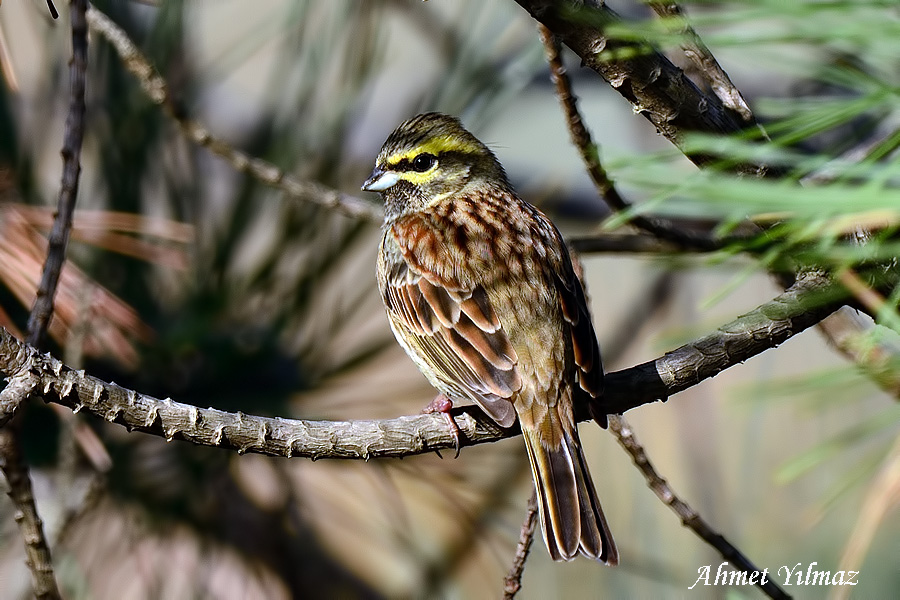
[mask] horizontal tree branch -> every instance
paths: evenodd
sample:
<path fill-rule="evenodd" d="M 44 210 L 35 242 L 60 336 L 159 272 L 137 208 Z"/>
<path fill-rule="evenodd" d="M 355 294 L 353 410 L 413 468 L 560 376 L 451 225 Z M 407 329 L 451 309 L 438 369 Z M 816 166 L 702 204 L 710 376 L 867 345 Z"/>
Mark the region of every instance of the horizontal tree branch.
<path fill-rule="evenodd" d="M 652 235 L 645 233 L 623 233 L 617 231 L 613 233 L 605 232 L 567 237 L 566 241 L 569 247 L 580 254 L 591 253 L 653 254 L 661 254 L 697 253 L 701 251 L 693 249 L 689 250 L 675 244 L 661 240 Z"/>
<path fill-rule="evenodd" d="M 222 448 L 284 457 L 345 458 L 400 457 L 454 447 L 454 439 L 442 415 L 424 414 L 384 420 L 334 421 L 300 420 L 256 416 L 182 404 L 169 399 L 160 400 L 90 376 L 82 370 L 73 370 L 48 354 L 40 354 L 0 328 L 0 372 L 11 378 L 25 378 L 29 372 L 41 381 L 36 391 L 47 401 L 87 411 L 132 430 Z M 781 295 L 702 338 L 644 364 L 607 375 L 602 407 L 609 413 L 620 413 L 647 403 L 665 399 L 751 357 L 776 346 L 824 318 L 840 306 L 839 290 L 820 275 L 806 275 Z M 484 443 L 518 435 L 518 429 L 502 430 L 476 406 L 456 408 L 453 414 L 468 444 Z"/>
<path fill-rule="evenodd" d="M 606 39 L 604 28 L 620 19 L 615 13 L 595 0 L 516 0 L 538 21 L 579 55 L 585 64 L 600 74 L 677 146 L 684 132 L 693 131 L 729 133 L 738 130 L 742 118 L 747 126 L 755 124 L 749 108 L 703 42 L 685 20 L 686 53 L 698 63 L 698 68 L 709 78 L 724 104 L 720 108 L 698 89 L 660 54 L 652 50 L 647 43 L 626 42 Z M 885 391 L 898 398 L 898 377 L 889 368 L 892 354 L 884 347 L 872 349 L 865 344 L 860 346 L 857 336 L 845 335 L 849 329 L 859 330 L 837 315 L 829 321 L 820 324 L 820 328 L 838 349 L 855 362 Z M 596 151 L 578 112 L 570 90 L 566 84 L 559 92 L 574 142 L 588 166 L 588 171 L 615 210 L 621 202 L 602 170 L 595 174 Z M 583 252 L 658 252 L 666 249 L 634 236 L 618 239 L 599 236 L 570 241 L 571 247 Z M 860 309 L 874 316 L 873 308 L 884 304 L 879 292 L 849 270 L 837 274 L 844 285 L 857 296 Z M 847 153 L 842 159 L 851 162 L 859 162 L 896 145 L 886 144 L 896 130 Z M 739 165 L 737 171 L 768 177 L 780 176 L 782 170 L 761 165 Z M 650 4 L 658 13 L 673 17 L 682 16 L 680 7 L 676 3 L 653 0 Z M 793 276 L 775 272 L 776 279 L 786 287 L 793 283 Z M 825 182 L 832 178 L 828 173 L 818 173 L 805 181 Z M 722 110 L 729 107 L 738 119 L 732 122 L 722 116 Z M 559 61 L 556 67 L 557 86 L 566 76 Z M 756 245 L 751 251 L 755 254 L 766 252 L 769 248 Z M 662 242 L 666 237 L 664 230 L 655 232 Z M 607 184 L 613 191 L 612 197 L 603 190 Z M 648 377 L 652 379 L 654 370 L 648 365 Z M 703 162 L 696 157 L 688 157 L 702 166 Z M 741 238 L 731 238 L 728 242 L 741 242 Z M 551 48 L 551 69 L 555 51 Z M 548 47 L 547 36 L 542 34 Z"/>

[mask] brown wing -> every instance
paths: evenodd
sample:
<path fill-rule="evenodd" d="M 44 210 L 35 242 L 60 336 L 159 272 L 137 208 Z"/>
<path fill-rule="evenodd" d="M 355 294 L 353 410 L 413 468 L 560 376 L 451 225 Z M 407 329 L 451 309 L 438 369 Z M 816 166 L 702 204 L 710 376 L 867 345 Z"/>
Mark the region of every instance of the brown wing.
<path fill-rule="evenodd" d="M 599 347 L 588 307 L 583 285 L 576 274 L 569 256 L 566 252 L 563 257 L 563 263 L 558 271 L 557 284 L 563 314 L 571 334 L 574 358 L 577 368 L 579 387 L 593 399 L 600 398 L 603 390 L 603 370 Z M 597 411 L 596 403 L 590 402 L 591 413 L 598 424 L 605 428 L 607 424 L 605 414 Z"/>
<path fill-rule="evenodd" d="M 400 259 L 387 267 L 382 284 L 385 304 L 395 333 L 419 366 L 427 368 L 426 375 L 451 397 L 466 397 L 477 403 L 502 427 L 511 427 L 515 421 L 516 414 L 510 398 L 523 386 L 516 365 L 518 358 L 492 307 L 483 288 L 475 284 L 468 289 L 449 289 L 432 281 Z"/>

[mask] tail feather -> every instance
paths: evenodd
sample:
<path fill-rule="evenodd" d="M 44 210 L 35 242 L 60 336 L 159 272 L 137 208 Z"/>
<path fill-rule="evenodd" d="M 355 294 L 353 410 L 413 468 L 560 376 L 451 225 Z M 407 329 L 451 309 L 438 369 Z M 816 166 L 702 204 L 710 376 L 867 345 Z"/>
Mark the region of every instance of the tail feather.
<path fill-rule="evenodd" d="M 534 478 L 545 543 L 553 560 L 570 560 L 580 553 L 610 565 L 618 564 L 618 553 L 601 508 L 575 431 L 563 433 L 557 448 L 549 448 L 541 441 L 537 432 L 532 430 L 524 433 Z"/>
<path fill-rule="evenodd" d="M 591 478 L 580 443 L 575 442 L 577 458 L 576 476 L 579 480 L 579 503 L 582 521 L 582 535 L 581 542 L 584 554 L 595 558 L 611 566 L 617 565 L 619 560 L 618 551 L 602 510 L 596 490 Z"/>

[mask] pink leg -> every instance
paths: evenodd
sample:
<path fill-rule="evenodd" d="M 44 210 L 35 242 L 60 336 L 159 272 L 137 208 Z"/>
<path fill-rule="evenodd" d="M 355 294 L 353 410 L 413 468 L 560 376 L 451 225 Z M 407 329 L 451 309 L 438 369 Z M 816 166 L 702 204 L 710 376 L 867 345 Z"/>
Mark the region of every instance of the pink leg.
<path fill-rule="evenodd" d="M 424 413 L 439 413 L 443 415 L 448 422 L 450 433 L 454 440 L 454 444 L 456 451 L 454 459 L 459 456 L 461 445 L 461 431 L 459 427 L 455 422 L 450 412 L 453 406 L 452 402 L 445 394 L 438 394 L 423 410 Z"/>

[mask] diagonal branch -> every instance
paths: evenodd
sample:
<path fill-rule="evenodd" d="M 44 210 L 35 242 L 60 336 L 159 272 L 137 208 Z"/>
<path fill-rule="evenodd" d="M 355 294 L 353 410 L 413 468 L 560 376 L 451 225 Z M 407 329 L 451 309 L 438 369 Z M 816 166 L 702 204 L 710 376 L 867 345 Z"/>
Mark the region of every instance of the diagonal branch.
<path fill-rule="evenodd" d="M 194 143 L 205 148 L 224 159 L 237 171 L 248 174 L 266 184 L 281 190 L 291 196 L 339 211 L 348 216 L 367 219 L 380 223 L 383 219 L 383 213 L 380 205 L 327 187 L 318 183 L 299 179 L 284 171 L 275 165 L 237 150 L 223 140 L 216 137 L 198 122 L 188 118 L 176 104 L 169 93 L 166 82 L 123 30 L 106 15 L 92 5 L 87 14 L 87 21 L 92 30 L 101 35 L 110 43 L 119 55 L 125 68 L 136 76 L 141 86 L 151 101 L 160 106 L 176 122 L 181 133 Z"/>
<path fill-rule="evenodd" d="M 713 530 L 707 522 L 689 505 L 677 496 L 663 477 L 661 477 L 650 462 L 643 447 L 637 440 L 631 427 L 624 418 L 618 415 L 612 415 L 609 419 L 609 428 L 615 435 L 621 446 L 629 453 L 634 463 L 645 477 L 648 485 L 655 494 L 679 516 L 683 525 L 691 530 L 720 553 L 722 557 L 734 564 L 735 568 L 749 575 L 760 570 L 743 553 L 720 534 Z M 761 579 L 755 583 L 769 598 L 790 599 L 789 595 L 769 578 L 765 583 Z"/>
<path fill-rule="evenodd" d="M 582 59 L 582 63 L 599 74 L 617 91 L 631 103 L 635 112 L 641 114 L 655 126 L 657 131 L 680 148 L 687 132 L 719 134 L 735 133 L 755 124 L 752 120 L 745 122 L 725 106 L 716 95 L 704 93 L 664 56 L 650 47 L 648 43 L 611 39 L 605 35 L 605 28 L 620 21 L 620 17 L 599 0 L 515 0 L 536 20 L 544 25 Z M 760 164 L 742 164 L 735 167 L 736 172 L 758 176 L 774 174 L 775 169 Z M 699 166 L 713 162 L 710 156 L 692 154 L 687 157 Z"/>
<path fill-rule="evenodd" d="M 81 169 L 80 162 L 81 150 L 84 132 L 85 96 L 85 74 L 87 62 L 87 28 L 84 18 L 87 3 L 80 0 L 72 2 L 71 19 L 73 54 L 70 64 L 70 99 L 61 154 L 63 159 L 63 171 L 57 209 L 49 236 L 47 257 L 34 304 L 28 322 L 28 339 L 31 346 L 40 347 L 43 343 L 53 312 L 54 299 L 60 275 L 65 259 L 78 188 Z"/>
<path fill-rule="evenodd" d="M 374 457 L 400 457 L 454 447 L 455 441 L 442 415 L 425 414 L 378 421 L 317 421 L 262 417 L 202 408 L 147 396 L 71 369 L 49 355 L 41 355 L 0 328 L 0 372 L 15 378 L 30 372 L 40 379 L 39 390 L 45 399 L 77 410 L 84 410 L 136 431 L 239 451 L 287 457 L 368 459 Z M 781 343 L 824 318 L 840 305 L 836 289 L 817 277 L 807 276 L 781 295 L 702 338 L 644 364 L 607 375 L 602 408 L 609 413 L 621 413 L 637 406 L 667 398 Z M 453 414 L 468 444 L 492 442 L 519 434 L 517 429 L 502 430 L 477 407 L 462 407 Z M 582 420 L 589 418 L 585 409 Z"/>
<path fill-rule="evenodd" d="M 656 399 L 665 399 L 719 373 L 723 370 L 782 343 L 794 335 L 816 324 L 841 306 L 847 294 L 820 274 L 807 273 L 800 276 L 793 286 L 775 298 L 706 336 L 667 353 L 662 357 L 622 371 L 607 374 L 602 402 L 607 413 L 621 413 Z"/>
<path fill-rule="evenodd" d="M 126 68 L 134 74 L 152 101 L 165 108 L 168 114 L 178 123 L 180 131 L 193 142 L 205 147 L 226 160 L 238 171 L 245 172 L 267 184 L 277 187 L 291 195 L 335 208 L 346 214 L 381 222 L 383 217 L 380 207 L 365 200 L 344 194 L 312 182 L 302 181 L 282 172 L 275 166 L 260 159 L 246 155 L 213 136 L 200 124 L 186 118 L 175 106 L 169 94 L 166 82 L 122 29 L 95 7 L 91 7 L 87 16 L 90 27 L 107 39 L 119 54 Z M 626 252 L 652 252 L 664 251 L 668 249 L 649 238 L 642 240 L 635 236 L 607 240 L 601 236 L 594 236 L 590 239 L 573 240 L 571 245 L 581 252 L 621 251 Z M 598 163 L 599 171 L 590 171 L 601 192 L 617 210 L 628 209 L 627 203 L 619 196 Z M 695 236 L 674 231 L 676 242 L 671 250 L 685 247 L 707 250 L 713 249 L 714 245 L 705 243 L 701 238 L 691 243 Z M 634 222 L 650 221 L 647 217 L 637 216 Z M 591 145 L 590 134 L 580 139 Z M 576 144 L 584 154 L 585 144 Z M 682 238 L 691 238 L 686 243 Z"/>
<path fill-rule="evenodd" d="M 679 23 L 682 37 L 681 47 L 687 57 L 706 80 L 713 91 L 726 107 L 739 115 L 746 123 L 750 124 L 754 122 L 753 114 L 742 95 L 732 82 L 713 54 L 687 20 L 681 7 L 678 3 L 667 0 L 649 0 L 652 9 L 660 16 Z"/>
<path fill-rule="evenodd" d="M 574 144 L 579 151 L 596 186 L 614 210 L 624 210 L 628 205 L 616 192 L 599 163 L 595 147 L 577 109 L 561 63 L 558 59 L 558 43 L 551 40 L 546 26 L 542 25 L 542 36 L 548 49 L 549 60 Z M 855 362 L 883 389 L 894 396 L 898 396 L 898 378 L 890 368 L 891 353 L 882 348 L 872 349 L 858 341 L 860 328 L 841 315 L 835 315 L 819 324 L 820 329 L 839 351 Z M 697 34 L 686 23 L 685 30 L 687 53 L 695 59 L 727 106 L 748 118 L 748 125 L 753 122 L 740 95 Z M 597 236 L 596 239 L 588 238 L 573 240 L 570 245 L 579 251 L 606 252 L 657 252 L 666 248 L 635 237 L 616 239 Z M 839 273 L 843 283 L 858 296 L 862 306 L 873 307 L 882 304 L 882 300 L 850 271 Z M 845 159 L 853 161 L 871 158 L 897 146 L 891 142 L 900 137 L 894 132 L 886 138 L 853 151 Z M 633 219 L 634 224 L 652 233 L 661 240 L 673 241 L 683 250 L 691 246 L 670 237 L 666 221 L 642 224 Z M 650 3 L 658 13 L 670 16 L 682 14 L 677 4 L 654 0 Z M 584 36 L 593 35 L 598 48 L 603 48 L 602 26 L 592 33 L 583 24 L 569 24 Z M 640 76 L 640 63 L 620 59 L 617 67 L 633 76 Z M 741 238 L 725 238 L 718 240 L 699 239 L 700 243 L 694 250 L 714 250 L 715 242 L 725 244 Z M 555 2 L 518 2 L 527 8 L 545 4 L 568 5 L 570 13 L 574 4 L 568 0 Z M 663 63 L 666 59 L 660 55 L 655 56 L 646 48 L 635 48 L 635 52 Z M 778 175 L 779 170 L 760 167 L 754 174 L 771 177 Z M 600 10 L 607 20 L 596 20 L 605 23 L 618 18 L 609 9 Z M 776 274 L 776 278 L 787 287 L 793 280 L 784 274 Z M 703 248 L 709 240 L 714 243 L 712 248 Z M 765 247 L 756 247 L 753 252 L 766 251 Z M 677 131 L 669 138 L 677 143 Z M 816 179 L 826 179 L 828 174 L 819 174 Z M 663 86 L 667 80 L 661 79 L 655 82 Z M 672 110 L 679 110 L 677 103 L 671 105 Z M 711 124 L 701 124 L 701 130 Z M 746 166 L 738 170 L 747 171 Z M 684 99 L 678 94 L 676 99 Z"/>
<path fill-rule="evenodd" d="M 560 54 L 561 47 L 558 40 L 546 26 L 539 25 L 540 36 L 545 49 L 551 74 L 573 143 L 581 155 L 587 171 L 595 187 L 613 212 L 620 213 L 630 210 L 631 206 L 619 193 L 599 159 L 599 152 L 576 106 L 576 100 Z M 706 235 L 677 227 L 671 221 L 642 215 L 632 215 L 629 220 L 633 225 L 654 235 L 661 240 L 673 243 L 680 247 L 708 251 L 720 248 L 722 244 Z"/>

